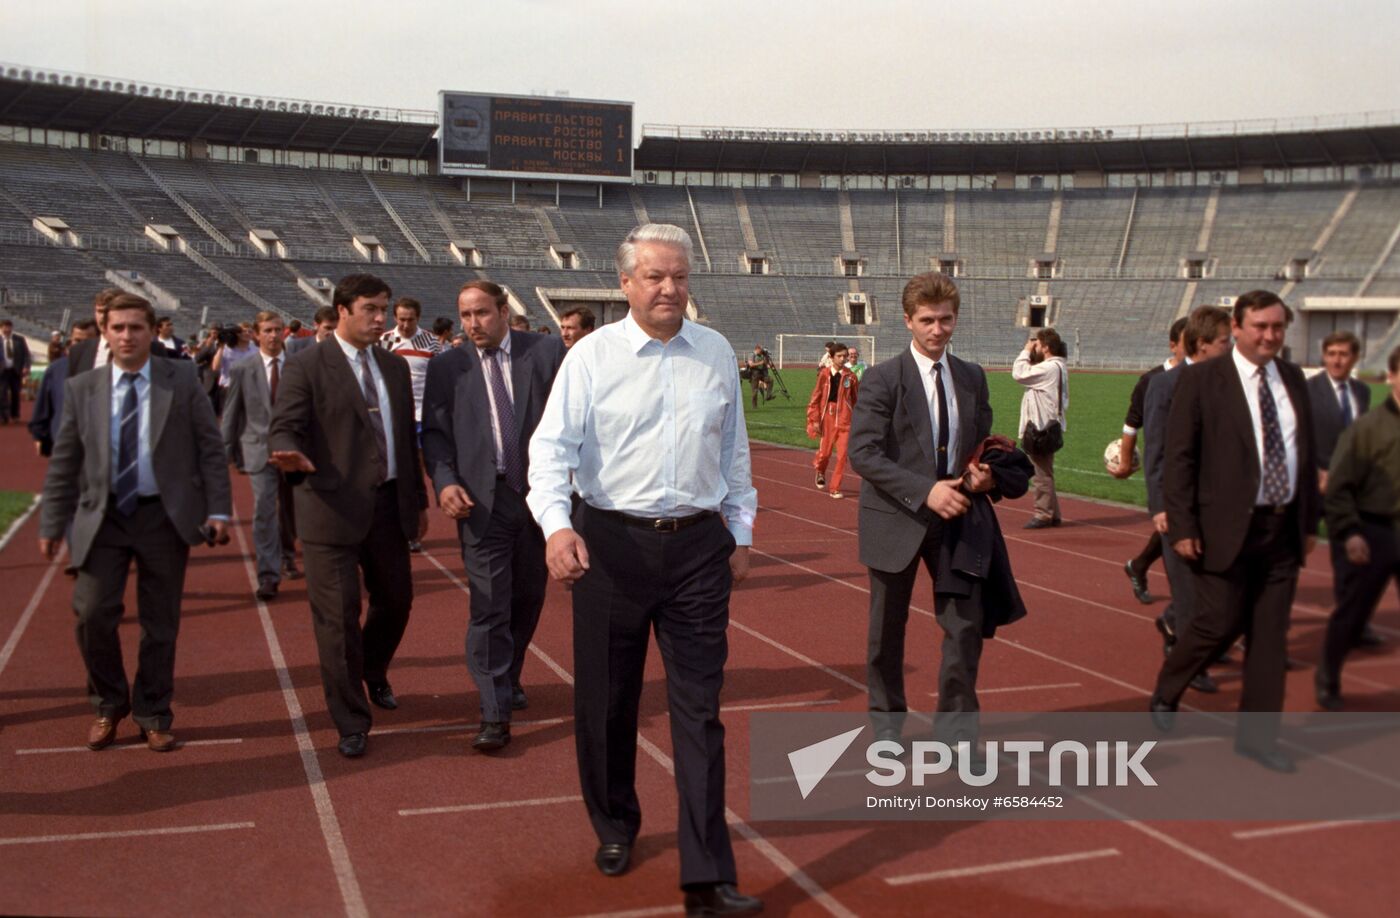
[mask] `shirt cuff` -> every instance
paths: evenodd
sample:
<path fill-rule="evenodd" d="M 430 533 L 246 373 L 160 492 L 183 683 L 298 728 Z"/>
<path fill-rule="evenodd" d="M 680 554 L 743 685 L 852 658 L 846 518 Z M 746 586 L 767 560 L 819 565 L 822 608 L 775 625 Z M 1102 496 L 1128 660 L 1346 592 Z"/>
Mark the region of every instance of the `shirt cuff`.
<path fill-rule="evenodd" d="M 738 547 L 750 547 L 752 544 L 752 527 L 744 525 L 736 522 L 726 524 L 730 533 L 734 538 Z"/>
<path fill-rule="evenodd" d="M 573 528 L 569 513 L 565 506 L 552 506 L 546 509 L 540 522 L 541 529 L 546 540 L 560 530 Z"/>
<path fill-rule="evenodd" d="M 210 514 L 206 517 L 209 520 L 226 523 L 231 522 L 231 516 L 222 514 Z"/>
<path fill-rule="evenodd" d="M 1136 435 L 1140 429 L 1126 425 L 1125 424 L 1122 429 L 1123 435 Z"/>

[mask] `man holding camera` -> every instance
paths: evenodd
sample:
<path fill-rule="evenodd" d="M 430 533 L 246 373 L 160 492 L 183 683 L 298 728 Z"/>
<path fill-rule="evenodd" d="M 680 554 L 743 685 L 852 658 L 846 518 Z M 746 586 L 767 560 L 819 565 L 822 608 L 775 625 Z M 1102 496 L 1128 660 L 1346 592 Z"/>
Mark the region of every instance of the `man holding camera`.
<path fill-rule="evenodd" d="M 771 382 L 769 375 L 772 358 L 768 351 L 756 343 L 752 355 L 746 360 L 746 367 L 751 388 L 753 406 L 756 408 L 760 402 L 760 394 L 767 400 L 771 400 Z"/>
<path fill-rule="evenodd" d="M 105 333 L 112 364 L 71 380 L 44 487 L 39 547 L 44 558 L 54 558 L 71 522 L 70 559 L 78 571 L 73 597 L 78 642 L 87 670 L 90 700 L 97 713 L 86 742 L 94 752 L 112 744 L 119 720 L 132 713 L 150 750 L 162 752 L 175 748 L 171 727 L 175 646 L 189 547 L 202 542 L 227 541 L 226 527 L 231 509 L 230 486 L 217 422 L 189 362 L 150 359 L 157 317 L 149 302 L 139 297 L 122 293 L 107 303 Z M 138 571 L 137 605 L 141 631 L 140 661 L 133 690 L 127 681 L 118 634 L 128 573 L 134 560 Z"/>
<path fill-rule="evenodd" d="M 1055 424 L 1059 425 L 1061 436 L 1067 429 L 1066 413 L 1068 402 L 1067 348 L 1058 333 L 1052 328 L 1043 328 L 1030 338 L 1011 366 L 1013 379 L 1025 388 L 1022 399 L 1018 431 L 1022 449 L 1031 461 L 1036 473 L 1032 481 L 1034 516 L 1024 525 L 1025 529 L 1038 529 L 1061 525 L 1062 518 L 1054 483 L 1054 449 L 1040 448 L 1026 432 L 1033 425 L 1038 431 L 1045 431 Z"/>

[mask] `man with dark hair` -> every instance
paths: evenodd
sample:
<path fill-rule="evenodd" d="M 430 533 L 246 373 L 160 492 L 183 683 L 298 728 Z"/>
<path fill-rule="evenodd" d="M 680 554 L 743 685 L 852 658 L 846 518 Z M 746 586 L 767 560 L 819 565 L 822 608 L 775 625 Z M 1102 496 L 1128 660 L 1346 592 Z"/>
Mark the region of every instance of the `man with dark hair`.
<path fill-rule="evenodd" d="M 27 342 L 24 337 L 15 333 L 13 323 L 9 318 L 0 319 L 0 424 L 8 424 L 11 419 L 20 420 L 20 398 L 24 381 L 28 376 L 32 360 Z"/>
<path fill-rule="evenodd" d="M 866 371 L 851 423 L 850 463 L 863 479 L 859 501 L 859 558 L 869 571 L 870 595 L 867 664 L 869 703 L 880 739 L 899 739 L 901 719 L 908 710 L 904 681 L 905 639 L 911 596 L 921 563 L 935 580 L 946 528 L 969 511 L 973 499 L 994 487 L 988 466 L 968 461 L 991 431 L 992 415 L 985 372 L 979 365 L 959 359 L 947 350 L 957 325 L 961 294 L 951 277 L 934 271 L 912 277 L 903 290 L 904 321 L 911 334 L 910 348 Z M 935 585 L 935 615 L 942 632 L 938 711 L 969 716 L 977 712 L 976 681 L 983 641 L 983 610 L 979 600 L 956 600 Z M 957 738 L 972 740 L 974 736 L 960 731 Z"/>
<path fill-rule="evenodd" d="M 1310 403 L 1301 369 L 1279 358 L 1292 312 L 1274 292 L 1256 289 L 1237 298 L 1231 323 L 1236 346 L 1230 356 L 1182 368 L 1168 417 L 1163 486 L 1170 546 L 1195 569 L 1197 610 L 1162 667 L 1149 708 L 1159 729 L 1171 730 L 1178 701 L 1189 683 L 1241 635 L 1247 640 L 1235 751 L 1275 771 L 1294 771 L 1296 766 L 1276 745 L 1284 692 L 1287 632 L 1299 568 L 1314 542 L 1320 511 Z"/>
<path fill-rule="evenodd" d="M 1169 331 L 1169 348 L 1171 355 L 1163 364 L 1153 367 L 1139 377 L 1130 397 L 1130 403 L 1124 423 L 1119 451 L 1120 460 L 1115 477 L 1125 479 L 1131 476 L 1133 468 L 1132 458 L 1144 420 L 1145 396 L 1149 385 L 1153 379 L 1178 365 L 1184 356 L 1181 338 L 1188 319 L 1184 316 L 1172 322 Z M 1153 600 L 1147 586 L 1147 575 L 1152 563 L 1162 557 L 1162 535 L 1154 529 L 1146 544 L 1137 556 L 1125 562 L 1124 568 L 1135 596 L 1142 604 L 1150 604 Z"/>
<path fill-rule="evenodd" d="M 174 334 L 174 321 L 168 316 L 158 317 L 156 328 L 156 341 L 162 345 L 170 357 L 180 359 L 189 359 L 189 355 L 186 353 L 185 342 Z"/>
<path fill-rule="evenodd" d="M 386 675 L 411 611 L 413 590 L 408 542 L 425 534 L 427 501 L 414 426 L 412 384 L 405 360 L 375 345 L 383 333 L 391 290 L 383 280 L 370 274 L 352 274 L 338 282 L 332 299 L 340 318 L 333 334 L 286 364 L 269 433 L 269 462 L 285 472 L 292 485 L 325 696 L 340 737 L 338 752 L 351 758 L 365 754 L 372 717 L 367 701 L 391 711 L 399 706 Z M 369 609 L 361 629 L 361 576 L 369 596 Z"/>
<path fill-rule="evenodd" d="M 259 350 L 258 358 L 241 361 L 233 370 L 221 421 L 221 432 L 229 460 L 241 474 L 248 475 L 254 498 L 253 531 L 258 583 L 256 598 L 265 602 L 276 597 L 283 574 L 295 572 L 295 533 L 291 489 L 279 469 L 268 462 L 268 434 L 286 363 L 282 319 L 279 313 L 263 311 L 255 319 L 255 337 Z"/>
<path fill-rule="evenodd" d="M 616 266 L 630 312 L 581 341 L 564 362 L 530 447 L 529 507 L 547 537 L 546 558 L 552 577 L 572 585 L 574 618 L 575 726 L 582 794 L 600 844 L 593 860 L 602 874 L 615 877 L 627 871 L 642 815 L 634 783 L 639 711 L 647 650 L 653 630 L 665 665 L 679 804 L 677 836 L 687 915 L 754 915 L 763 903 L 736 890 L 736 867 L 725 812 L 724 726 L 719 718 L 732 585 L 746 578 L 757 497 L 752 485 L 737 364 L 725 338 L 685 319 L 692 247 L 688 233 L 674 225 L 644 224 L 632 230 L 617 251 Z"/>
<path fill-rule="evenodd" d="M 757 408 L 762 400 L 772 400 L 772 382 L 770 378 L 771 361 L 767 351 L 760 344 L 756 344 L 752 354 L 746 359 L 746 367 L 748 371 L 753 407 Z"/>
<path fill-rule="evenodd" d="M 289 357 L 294 356 L 334 335 L 339 321 L 339 314 L 335 306 L 324 306 L 317 309 L 313 317 L 314 330 L 313 334 L 289 340 L 286 345 L 286 352 Z"/>
<path fill-rule="evenodd" d="M 596 318 L 593 312 L 587 306 L 574 306 L 561 313 L 559 322 L 560 334 L 566 348 L 570 348 L 585 336 L 595 330 Z"/>
<path fill-rule="evenodd" d="M 1323 657 L 1314 676 L 1318 705 L 1327 710 L 1338 710 L 1343 706 L 1340 691 L 1341 671 L 1349 649 L 1355 645 L 1389 583 L 1400 585 L 1400 346 L 1390 352 L 1387 360 L 1389 396 L 1375 412 L 1367 412 L 1343 432 L 1333 454 L 1325 500 L 1329 537 L 1342 546 L 1341 564 L 1335 568 L 1341 596 L 1328 623 Z"/>
<path fill-rule="evenodd" d="M 379 343 L 382 347 L 404 358 L 408 363 L 412 377 L 415 406 L 415 421 L 421 434 L 423 394 L 429 360 L 442 350 L 436 337 L 418 325 L 421 315 L 421 305 L 418 300 L 408 297 L 399 297 L 393 308 L 395 327 L 385 332 Z"/>
<path fill-rule="evenodd" d="M 447 350 L 453 346 L 452 340 L 454 328 L 453 321 L 443 315 L 433 320 L 432 332 L 439 342 L 439 353 Z"/>
<path fill-rule="evenodd" d="M 511 314 L 508 323 L 510 328 L 515 331 L 530 332 L 531 328 L 527 317 L 517 314 Z"/>
<path fill-rule="evenodd" d="M 1033 516 L 1025 525 L 1026 530 L 1060 526 L 1062 519 L 1054 482 L 1054 452 L 1033 450 L 1024 440 L 1027 427 L 1032 423 L 1043 432 L 1051 423 L 1058 423 L 1062 432 L 1067 432 L 1066 414 L 1069 402 L 1068 388 L 1067 349 L 1059 335 L 1053 328 L 1043 328 L 1030 338 L 1012 365 L 1012 378 L 1026 389 L 1022 397 L 1018 433 L 1022 449 L 1033 464 L 1036 473 L 1032 480 L 1035 509 Z"/>
<path fill-rule="evenodd" d="M 1230 351 L 1230 314 L 1217 306 L 1200 306 L 1190 314 L 1180 336 L 1183 358 L 1180 366 L 1151 378 L 1144 400 L 1143 421 L 1147 441 L 1144 453 L 1144 476 L 1147 488 L 1148 506 L 1155 532 L 1163 536 L 1167 531 L 1167 514 L 1163 486 L 1168 418 L 1174 392 L 1184 367 L 1222 356 Z M 1171 591 L 1171 601 L 1164 613 L 1154 622 L 1164 641 L 1164 654 L 1169 655 L 1179 632 L 1188 628 L 1196 610 L 1196 589 L 1194 576 L 1188 564 L 1173 552 L 1166 552 L 1163 561 Z M 1201 670 L 1189 684 L 1191 688 L 1208 693 L 1218 692 L 1218 686 L 1207 670 Z"/>
<path fill-rule="evenodd" d="M 47 457 L 51 455 L 54 438 L 57 434 L 62 415 L 63 399 L 68 371 L 68 357 L 65 353 L 52 361 L 41 379 L 29 425 L 30 432 L 36 443 L 36 449 L 40 456 Z M 97 336 L 97 323 L 91 318 L 86 318 L 74 323 L 70 337 L 70 346 Z"/>
<path fill-rule="evenodd" d="M 190 362 L 150 359 L 156 314 L 146 299 L 123 293 L 104 304 L 110 368 L 71 378 L 44 488 L 39 548 L 44 558 L 52 558 L 66 537 L 77 576 L 73 594 L 78 644 L 86 666 L 90 700 L 98 716 L 88 732 L 87 746 L 95 752 L 113 743 L 119 721 L 132 713 L 150 750 L 164 752 L 175 748 L 171 730 L 175 648 L 190 545 L 227 541 L 226 526 L 231 511 L 230 486 L 216 419 Z M 141 637 L 134 691 L 127 680 L 118 633 L 128 575 L 134 561 L 138 578 L 136 594 Z"/>
<path fill-rule="evenodd" d="M 1322 359 L 1324 370 L 1308 379 L 1308 390 L 1314 417 L 1314 431 L 1319 467 L 1319 488 L 1325 493 L 1327 489 L 1331 456 L 1343 431 L 1370 408 L 1371 388 L 1350 376 L 1360 356 L 1361 342 L 1353 332 L 1343 330 L 1330 333 L 1322 341 Z M 1342 601 L 1343 570 L 1347 564 L 1346 553 L 1342 540 L 1329 537 L 1329 549 L 1334 575 L 1333 585 L 1334 603 L 1339 606 Z M 1358 635 L 1356 645 L 1370 648 L 1382 645 L 1384 641 L 1367 620 Z"/>
<path fill-rule="evenodd" d="M 477 279 L 463 286 L 458 297 L 459 316 L 472 345 L 453 349 L 429 364 L 423 416 L 423 456 L 442 511 L 456 522 L 470 590 L 470 621 L 465 642 L 467 667 L 480 693 L 481 727 L 471 746 L 484 753 L 499 750 L 509 743 L 511 713 L 528 705 L 521 681 L 523 664 L 544 603 L 547 574 L 544 537 L 525 503 L 529 444 L 566 351 L 562 341 L 508 329 L 509 306 L 503 291 L 492 282 Z"/>
<path fill-rule="evenodd" d="M 118 296 L 130 295 L 118 288 L 105 288 L 95 295 L 93 305 L 93 317 L 97 324 L 99 335 L 75 346 L 69 351 L 68 374 L 72 376 L 110 363 L 110 349 L 105 332 L 105 318 L 109 304 Z M 168 356 L 166 349 L 159 341 L 152 340 L 149 348 L 151 356 L 163 358 Z"/>

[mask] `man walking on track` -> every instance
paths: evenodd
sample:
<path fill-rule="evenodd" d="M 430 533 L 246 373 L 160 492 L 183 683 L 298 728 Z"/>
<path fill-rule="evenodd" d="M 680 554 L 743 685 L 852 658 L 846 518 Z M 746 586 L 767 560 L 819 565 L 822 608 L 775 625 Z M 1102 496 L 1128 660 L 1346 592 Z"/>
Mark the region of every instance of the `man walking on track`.
<path fill-rule="evenodd" d="M 692 248 L 688 234 L 677 226 L 648 224 L 633 229 L 617 252 L 617 268 L 630 313 L 578 342 L 564 363 L 530 448 L 530 508 L 546 535 L 549 572 L 573 590 L 576 740 L 583 797 L 600 844 L 594 862 L 605 876 L 625 873 L 642 816 L 635 788 L 638 710 L 652 628 L 665 664 L 679 806 L 678 839 L 686 912 L 690 915 L 737 915 L 758 913 L 763 903 L 738 892 L 735 862 L 725 814 L 724 728 L 719 720 L 731 587 L 746 578 L 757 498 L 752 486 L 738 372 L 731 348 L 719 334 L 685 319 Z M 570 514 L 571 492 L 582 498 Z"/>
<path fill-rule="evenodd" d="M 70 380 L 43 492 L 39 547 L 44 558 L 54 557 L 71 521 L 70 561 L 78 572 L 73 594 L 78 643 L 87 669 L 90 700 L 98 715 L 86 739 L 89 749 L 99 750 L 113 743 L 119 721 L 131 713 L 151 751 L 169 751 L 176 744 L 171 730 L 175 648 L 190 545 L 227 541 L 226 527 L 231 511 L 230 485 L 217 421 L 190 362 L 151 359 L 157 315 L 146 299 L 122 293 L 107 303 L 105 330 L 111 364 Z M 138 574 L 137 603 L 142 638 L 134 689 L 127 682 L 118 632 L 128 574 L 134 560 Z"/>

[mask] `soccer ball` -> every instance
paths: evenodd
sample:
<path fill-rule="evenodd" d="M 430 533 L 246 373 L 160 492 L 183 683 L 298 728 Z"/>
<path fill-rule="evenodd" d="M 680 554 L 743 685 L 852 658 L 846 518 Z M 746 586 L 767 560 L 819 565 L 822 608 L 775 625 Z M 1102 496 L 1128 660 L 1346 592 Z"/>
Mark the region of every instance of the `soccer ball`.
<path fill-rule="evenodd" d="M 1121 459 L 1120 455 L 1121 439 L 1115 438 L 1106 445 L 1103 455 L 1103 459 L 1106 470 L 1111 474 L 1116 474 L 1121 468 L 1120 463 Z M 1135 448 L 1131 458 L 1131 471 L 1136 472 L 1141 466 L 1141 456 Z"/>

